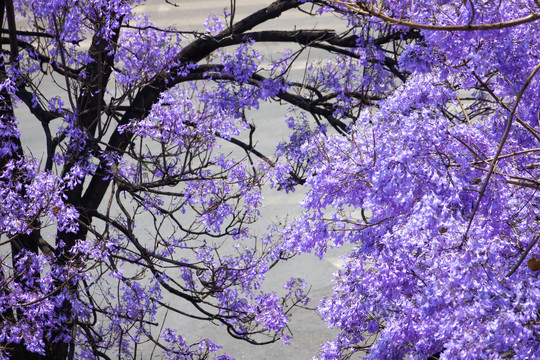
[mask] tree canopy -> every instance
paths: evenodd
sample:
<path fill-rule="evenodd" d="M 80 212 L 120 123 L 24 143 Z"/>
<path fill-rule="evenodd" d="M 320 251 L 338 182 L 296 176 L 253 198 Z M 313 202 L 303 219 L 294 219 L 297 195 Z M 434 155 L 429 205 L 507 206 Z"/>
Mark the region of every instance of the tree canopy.
<path fill-rule="evenodd" d="M 174 359 L 228 358 L 210 338 L 190 343 L 180 331 L 162 326 L 158 311 L 220 324 L 233 337 L 258 345 L 288 339 L 290 309 L 308 305 L 308 283 L 293 275 L 280 293 L 260 287 L 277 263 L 309 251 L 322 258 L 328 249 L 349 243 L 354 246 L 334 278 L 333 290 L 317 309 L 338 335 L 321 346 L 319 358 L 336 360 L 361 355 L 373 359 L 528 359 L 540 357 L 539 210 L 540 168 L 540 4 L 537 0 L 463 1 L 433 0 L 411 1 L 277 0 L 245 17 L 236 16 L 239 4 L 231 0 L 223 16 L 210 15 L 203 30 L 182 29 L 181 22 L 160 28 L 135 9 L 143 1 L 3 0 L 1 4 L 3 62 L 0 67 L 0 237 L 2 248 L 0 275 L 0 357 L 8 359 L 139 359 L 141 344 L 153 344 L 152 356 Z M 272 227 L 262 236 L 252 230 L 264 205 L 263 189 L 286 193 L 305 187 L 302 215 Z M 288 141 L 276 140 L 270 153 L 257 145 L 257 114 L 265 103 L 286 108 L 287 116 L 273 120 L 289 127 Z M 292 11 L 316 23 L 321 16 L 333 15 L 343 23 L 342 29 L 273 28 L 273 20 Z M 45 145 L 43 154 L 30 153 L 19 128 L 29 121 Z M 261 51 L 260 44 L 282 43 L 288 51 Z M 182 305 L 173 307 L 163 296 L 178 298 Z M 165 1 L 170 7 L 183 7 L 182 2 Z"/>

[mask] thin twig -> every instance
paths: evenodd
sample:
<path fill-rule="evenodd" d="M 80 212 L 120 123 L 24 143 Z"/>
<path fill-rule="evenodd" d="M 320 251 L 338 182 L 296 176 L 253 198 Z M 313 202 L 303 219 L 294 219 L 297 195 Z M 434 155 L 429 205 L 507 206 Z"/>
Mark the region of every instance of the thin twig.
<path fill-rule="evenodd" d="M 517 26 L 523 24 L 533 22 L 540 19 L 540 12 L 533 12 L 527 16 L 507 21 L 495 23 L 456 25 L 434 25 L 417 23 L 413 21 L 408 21 L 396 18 L 383 13 L 382 6 L 378 9 L 360 2 L 353 4 L 353 3 L 337 0 L 333 0 L 330 2 L 343 5 L 352 11 L 362 15 L 373 16 L 379 18 L 387 23 L 394 25 L 400 25 L 415 29 L 419 29 L 431 31 L 466 31 L 489 30 L 494 30 Z"/>
<path fill-rule="evenodd" d="M 478 200 L 477 201 L 462 241 L 459 248 L 463 247 L 467 239 L 468 234 L 472 225 L 474 218 L 491 177 L 497 164 L 504 145 L 509 134 L 514 116 L 520 101 L 525 91 L 532 80 L 536 74 L 540 69 L 540 64 L 538 64 L 533 70 L 522 87 L 519 93 L 517 94 L 515 103 L 509 115 L 504 133 L 500 142 L 497 150 L 492 162 L 488 173 L 481 188 Z"/>
<path fill-rule="evenodd" d="M 518 261 L 506 276 L 506 277 L 510 277 L 519 267 L 522 263 L 532 248 L 537 242 L 540 237 L 540 234 L 537 234 L 534 238 L 533 240 L 525 250 Z"/>

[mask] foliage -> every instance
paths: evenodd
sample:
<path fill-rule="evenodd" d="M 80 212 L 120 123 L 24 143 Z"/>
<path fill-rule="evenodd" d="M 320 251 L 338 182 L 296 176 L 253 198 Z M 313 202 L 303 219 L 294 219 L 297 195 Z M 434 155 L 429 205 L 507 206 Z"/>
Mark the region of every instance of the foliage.
<path fill-rule="evenodd" d="M 538 160 L 540 85 L 538 78 L 540 4 L 535 0 L 474 1 L 398 1 L 388 2 L 278 0 L 242 19 L 235 20 L 236 2 L 224 17 L 209 16 L 204 32 L 157 27 L 133 10 L 139 1 L 2 1 L 4 61 L 1 67 L 0 178 L 0 235 L 9 252 L 2 259 L 0 273 L 0 353 L 6 359 L 137 358 L 139 345 L 149 341 L 168 359 L 218 357 L 220 347 L 207 338 L 191 345 L 178 331 L 161 327 L 158 310 L 223 325 L 232 336 L 258 345 L 287 338 L 288 315 L 293 307 L 307 305 L 305 281 L 291 277 L 281 293 L 260 290 L 263 281 L 274 265 L 296 253 L 311 252 L 322 258 L 328 249 L 348 242 L 357 245 L 334 278 L 334 293 L 323 300 L 318 312 L 341 333 L 321 347 L 320 358 L 339 359 L 365 352 L 369 358 L 539 358 L 540 294 L 536 244 L 539 237 Z M 259 218 L 264 186 L 286 192 L 303 185 L 308 189 L 301 217 L 259 239 L 251 228 Z M 258 125 L 245 114 L 258 110 L 263 101 L 288 106 L 289 141 L 275 145 L 275 154 L 264 154 L 253 141 Z M 343 31 L 309 29 L 253 30 L 290 10 L 313 17 L 331 13 L 343 19 Z M 24 150 L 14 103 L 27 108 L 45 141 L 45 155 L 35 157 Z M 333 56 L 327 63 L 308 57 L 302 78 L 296 78 L 292 67 L 311 49 Z M 260 53 L 257 43 L 284 42 L 292 49 L 279 55 Z M 183 303 L 172 307 L 164 298 L 173 296 Z"/>
<path fill-rule="evenodd" d="M 327 247 L 349 242 L 359 245 L 348 256 L 344 267 L 335 277 L 334 294 L 324 300 L 319 310 L 330 325 L 341 329 L 340 335 L 322 348 L 321 357 L 340 359 L 365 348 L 372 359 L 425 358 L 434 354 L 446 359 L 469 358 L 500 358 L 531 359 L 540 356 L 539 328 L 540 322 L 538 269 L 531 266 L 538 256 L 539 206 L 538 158 L 540 85 L 537 74 L 540 68 L 538 38 L 540 9 L 538 2 L 503 1 L 495 6 L 492 2 L 398 1 L 384 3 L 334 1 L 348 10 L 355 25 L 383 32 L 391 23 L 397 32 L 418 28 L 420 39 L 404 46 L 397 61 L 399 70 L 407 73 L 407 80 L 395 86 L 376 105 L 363 108 L 346 135 L 317 135 L 303 145 L 303 149 L 318 153 L 307 181 L 310 191 L 305 200 L 306 214 L 289 228 L 289 249 L 314 249 L 322 257 Z M 368 219 L 349 210 L 370 209 L 373 215 Z M 529 268 L 522 263 L 529 258 Z"/>

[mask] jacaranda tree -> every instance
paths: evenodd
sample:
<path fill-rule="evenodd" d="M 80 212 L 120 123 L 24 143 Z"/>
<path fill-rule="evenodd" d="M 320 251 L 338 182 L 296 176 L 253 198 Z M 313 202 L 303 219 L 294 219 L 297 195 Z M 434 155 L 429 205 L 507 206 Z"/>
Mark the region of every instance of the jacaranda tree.
<path fill-rule="evenodd" d="M 158 311 L 220 324 L 232 336 L 258 345 L 286 338 L 289 311 L 308 302 L 304 281 L 293 277 L 280 293 L 261 291 L 262 282 L 276 263 L 304 251 L 323 257 L 327 249 L 349 242 L 356 245 L 335 277 L 334 292 L 321 303 L 318 311 L 340 334 L 320 348 L 320 358 L 341 359 L 361 352 L 371 358 L 502 358 L 531 359 L 540 356 L 539 215 L 540 113 L 540 3 L 536 0 L 316 1 L 278 0 L 244 18 L 237 17 L 235 0 L 222 17 L 210 16 L 204 32 L 184 31 L 177 23 L 161 29 L 133 10 L 141 1 L 5 0 L 1 2 L 3 63 L 0 68 L 0 232 L 3 252 L 0 273 L 0 355 L 9 359 L 127 359 L 152 356 L 139 351 L 141 344 L 154 344 L 153 356 L 178 359 L 209 358 L 221 354 L 209 338 L 191 344 L 179 331 L 161 326 Z M 288 192 L 301 185 L 307 188 L 303 215 L 283 226 L 274 226 L 265 237 L 255 236 L 252 230 L 263 202 L 260 189 Z M 285 107 L 290 131 L 289 141 L 278 143 L 269 155 L 257 147 L 257 110 L 264 101 Z M 343 20 L 343 30 L 303 28 L 266 30 L 278 16 L 294 11 L 316 21 L 320 15 L 331 13 Z M 22 122 L 31 122 L 46 146 L 42 154 L 30 153 L 19 131 Z M 261 43 L 286 43 L 289 50 L 264 55 L 257 47 Z M 300 78 L 291 72 L 301 59 L 305 67 Z M 322 62 L 315 55 L 324 53 L 333 60 Z M 163 297 L 178 299 L 174 305 Z"/>
<path fill-rule="evenodd" d="M 296 251 L 314 250 L 322 257 L 327 247 L 350 242 L 358 245 L 347 257 L 345 266 L 335 277 L 334 294 L 324 300 L 318 309 L 330 325 L 340 329 L 340 334 L 321 349 L 321 357 L 339 359 L 364 350 L 370 359 L 531 359 L 540 357 L 540 251 L 537 244 L 540 237 L 540 74 L 540 1 L 340 1 L 332 3 L 346 14 L 359 39 L 355 50 L 366 68 L 370 59 L 380 60 L 368 75 L 353 67 L 341 67 L 353 74 L 327 79 L 325 86 L 341 87 L 340 98 L 352 99 L 348 86 L 361 84 L 369 89 L 369 102 L 361 107 L 344 134 L 314 134 L 301 145 L 301 154 L 310 158 L 304 216 L 286 230 L 286 249 Z M 416 33 L 414 42 L 393 41 L 378 48 L 382 33 L 399 40 Z M 394 59 L 400 75 L 392 76 L 384 67 L 385 56 Z"/>

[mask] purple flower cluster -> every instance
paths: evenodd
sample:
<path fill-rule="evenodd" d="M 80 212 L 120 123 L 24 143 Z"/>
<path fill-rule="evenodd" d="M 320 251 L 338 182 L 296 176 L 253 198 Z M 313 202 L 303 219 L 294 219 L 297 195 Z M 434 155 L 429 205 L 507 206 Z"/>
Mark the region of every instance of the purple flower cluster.
<path fill-rule="evenodd" d="M 302 147 L 304 153 L 317 153 L 307 181 L 309 192 L 304 200 L 305 214 L 286 230 L 284 250 L 305 252 L 315 251 L 321 258 L 328 248 L 348 242 L 358 245 L 345 259 L 345 267 L 334 276 L 334 295 L 325 298 L 318 309 L 330 326 L 340 328 L 340 334 L 321 349 L 320 358 L 337 359 L 358 351 L 366 351 L 372 359 L 421 358 L 437 353 L 443 358 L 534 358 L 540 355 L 538 331 L 540 292 L 537 273 L 521 263 L 520 257 L 538 255 L 538 247 L 532 247 L 538 237 L 538 188 L 538 117 L 539 91 L 537 21 L 518 26 L 492 30 L 465 31 L 468 25 L 498 23 L 538 13 L 538 6 L 521 7 L 508 0 L 499 12 L 478 2 L 465 2 L 460 5 L 425 2 L 385 4 L 382 9 L 372 9 L 373 3 L 350 3 L 349 14 L 369 14 L 356 22 L 370 21 L 385 27 L 389 18 L 400 18 L 410 26 L 427 27 L 421 31 L 423 41 L 407 45 L 401 54 L 398 65 L 410 74 L 405 82 L 399 85 L 375 108 L 364 109 L 347 135 L 319 135 L 306 140 Z M 464 31 L 451 31 L 433 26 L 464 26 Z"/>

